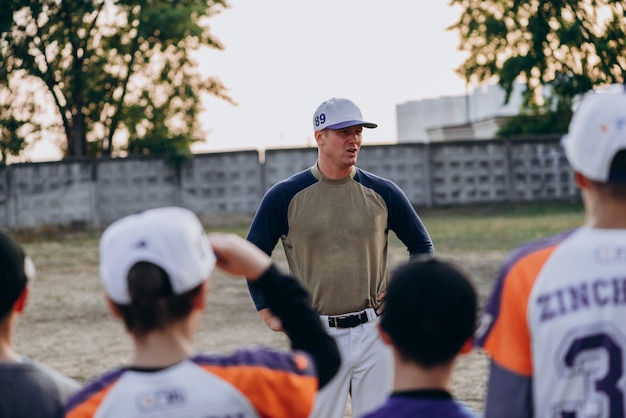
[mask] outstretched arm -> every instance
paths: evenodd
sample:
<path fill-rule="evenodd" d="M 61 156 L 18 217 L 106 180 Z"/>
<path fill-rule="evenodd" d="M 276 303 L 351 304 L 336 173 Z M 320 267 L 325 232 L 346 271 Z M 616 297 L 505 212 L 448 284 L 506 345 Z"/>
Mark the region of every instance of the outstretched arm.
<path fill-rule="evenodd" d="M 317 367 L 320 389 L 336 374 L 340 364 L 340 356 L 335 341 L 324 329 L 318 315 L 314 311 L 311 305 L 308 292 L 295 280 L 290 277 L 279 272 L 273 264 L 262 277 L 253 282 L 253 286 L 263 294 L 272 313 L 281 321 L 283 329 L 290 339 L 292 348 L 309 352 L 315 361 Z"/>
<path fill-rule="evenodd" d="M 226 272 L 235 275 L 247 277 L 252 287 L 263 295 L 269 309 L 280 321 L 285 332 L 289 338 L 293 349 L 301 350 L 309 353 L 315 362 L 319 381 L 319 388 L 323 387 L 336 373 L 340 364 L 340 356 L 334 339 L 326 332 L 311 305 L 308 292 L 294 279 L 280 272 L 276 266 L 272 264 L 270 257 L 253 244 L 233 234 L 210 234 L 209 239 L 217 256 L 217 265 Z"/>

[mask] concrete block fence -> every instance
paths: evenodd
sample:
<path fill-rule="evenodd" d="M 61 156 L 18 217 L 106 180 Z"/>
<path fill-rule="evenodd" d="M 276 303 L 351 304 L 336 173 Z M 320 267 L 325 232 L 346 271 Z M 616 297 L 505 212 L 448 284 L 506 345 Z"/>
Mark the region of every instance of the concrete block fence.
<path fill-rule="evenodd" d="M 278 181 L 314 164 L 317 157 L 317 148 L 268 149 L 261 155 L 255 150 L 199 154 L 178 166 L 172 165 L 162 158 L 146 156 L 125 158 L 64 160 L 55 162 L 14 164 L 0 167 L 0 223 L 11 229 L 50 226 L 103 227 L 125 215 L 149 208 L 167 205 L 184 206 L 200 215 L 241 214 L 253 215 L 265 191 Z M 579 198 L 567 160 L 556 137 L 510 140 L 463 141 L 440 143 L 405 143 L 389 145 L 367 145 L 362 148 L 358 164 L 361 168 L 390 179 L 397 183 L 416 207 L 498 202 L 524 202 L 548 200 L 574 200 Z"/>

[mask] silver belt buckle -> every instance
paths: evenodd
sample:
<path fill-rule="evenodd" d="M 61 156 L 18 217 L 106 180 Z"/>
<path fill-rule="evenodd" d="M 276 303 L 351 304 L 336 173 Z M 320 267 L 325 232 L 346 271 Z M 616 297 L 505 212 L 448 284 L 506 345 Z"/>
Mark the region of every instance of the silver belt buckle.
<path fill-rule="evenodd" d="M 347 316 L 343 315 L 345 316 L 333 316 L 329 317 L 329 318 L 332 323 L 334 328 L 340 328 L 337 321 L 341 319 L 343 319 Z"/>

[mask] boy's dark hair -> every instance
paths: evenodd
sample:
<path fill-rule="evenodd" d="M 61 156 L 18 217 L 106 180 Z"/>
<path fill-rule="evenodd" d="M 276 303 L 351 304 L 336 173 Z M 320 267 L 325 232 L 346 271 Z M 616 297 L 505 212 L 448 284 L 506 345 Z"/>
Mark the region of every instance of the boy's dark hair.
<path fill-rule="evenodd" d="M 189 315 L 193 307 L 193 301 L 200 290 L 201 285 L 179 295 L 174 295 L 167 273 L 157 265 L 147 262 L 138 262 L 130 269 L 128 275 L 128 287 L 131 300 L 130 305 L 114 304 L 122 317 L 128 331 L 137 336 L 144 336 L 152 331 L 165 329 L 173 322 L 184 318 Z"/>
<path fill-rule="evenodd" d="M 13 306 L 19 297 L 28 280 L 27 274 L 25 268 L 26 255 L 18 242 L 4 232 L 0 231 L 0 320 L 4 319 L 6 315 L 10 312 Z"/>
<path fill-rule="evenodd" d="M 626 201 L 626 150 L 620 150 L 615 155 L 612 161 L 609 172 L 609 182 L 602 182 L 592 181 L 597 190 L 604 196 L 618 200 Z"/>
<path fill-rule="evenodd" d="M 473 334 L 476 325 L 477 309 L 477 293 L 468 276 L 451 264 L 435 259 L 424 261 L 412 261 L 395 270 L 391 277 L 387 292 L 385 307 L 381 320 L 381 328 L 388 333 L 398 351 L 403 358 L 414 362 L 426 368 L 447 363 L 453 360 Z"/>

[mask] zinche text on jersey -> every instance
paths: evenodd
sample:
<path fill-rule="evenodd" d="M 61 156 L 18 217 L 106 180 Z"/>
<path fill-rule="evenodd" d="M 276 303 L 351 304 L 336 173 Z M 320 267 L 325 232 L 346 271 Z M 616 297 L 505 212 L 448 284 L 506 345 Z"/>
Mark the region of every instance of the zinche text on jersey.
<path fill-rule="evenodd" d="M 577 312 L 581 310 L 606 306 L 610 304 L 614 306 L 622 305 L 626 305 L 626 277 L 617 277 L 609 279 L 602 278 L 586 281 L 584 281 L 579 284 L 556 289 L 552 291 L 538 295 L 536 299 L 541 311 L 540 320 L 545 322 L 564 315 Z"/>

